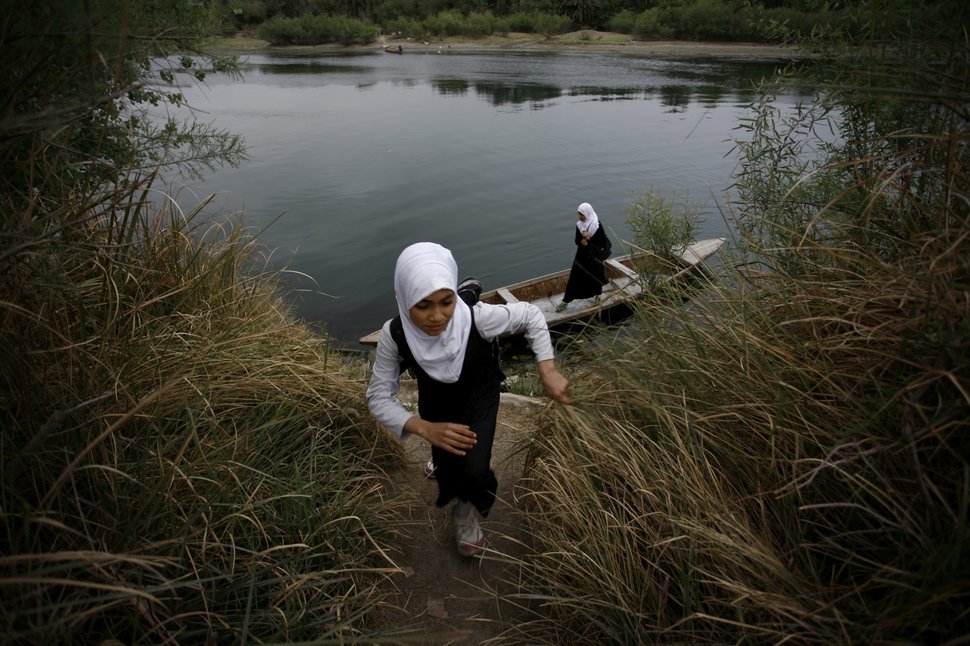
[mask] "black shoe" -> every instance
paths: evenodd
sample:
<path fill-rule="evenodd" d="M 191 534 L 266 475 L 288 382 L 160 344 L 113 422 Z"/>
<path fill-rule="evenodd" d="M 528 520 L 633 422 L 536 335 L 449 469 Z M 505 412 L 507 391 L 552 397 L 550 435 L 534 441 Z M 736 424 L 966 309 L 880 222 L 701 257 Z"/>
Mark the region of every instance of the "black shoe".
<path fill-rule="evenodd" d="M 457 293 L 460 298 L 467 304 L 471 306 L 478 302 L 482 289 L 480 281 L 472 275 L 464 279 L 459 283 Z"/>

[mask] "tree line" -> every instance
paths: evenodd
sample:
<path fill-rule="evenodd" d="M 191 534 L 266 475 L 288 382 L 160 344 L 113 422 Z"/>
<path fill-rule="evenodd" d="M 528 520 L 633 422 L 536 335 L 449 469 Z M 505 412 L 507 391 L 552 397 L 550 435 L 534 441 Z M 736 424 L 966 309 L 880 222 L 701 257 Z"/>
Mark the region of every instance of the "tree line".
<path fill-rule="evenodd" d="M 572 30 L 609 30 L 647 39 L 664 39 L 781 42 L 795 38 L 803 38 L 820 31 L 837 34 L 848 39 L 860 37 L 883 12 L 861 0 L 832 3 L 819 0 L 210 0 L 209 7 L 215 28 L 224 32 L 259 29 L 259 36 L 278 44 L 369 40 L 379 32 L 409 37 L 434 36 L 465 36 L 476 37 L 513 32 L 540 33 L 548 36 Z M 948 4 L 940 1 L 929 6 Z"/>

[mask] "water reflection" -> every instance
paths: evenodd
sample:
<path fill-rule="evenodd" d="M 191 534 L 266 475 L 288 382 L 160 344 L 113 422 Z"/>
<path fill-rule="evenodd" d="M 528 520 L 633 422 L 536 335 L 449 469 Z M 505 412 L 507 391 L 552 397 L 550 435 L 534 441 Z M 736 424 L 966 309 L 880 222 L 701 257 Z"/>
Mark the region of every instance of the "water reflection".
<path fill-rule="evenodd" d="M 491 105 L 497 106 L 530 103 L 540 104 L 551 99 L 559 98 L 563 93 L 561 87 L 531 83 L 487 82 L 478 82 L 470 83 L 466 81 L 453 79 L 436 79 L 431 82 L 432 88 L 441 95 L 463 96 L 473 89 L 478 97 L 486 99 Z"/>
<path fill-rule="evenodd" d="M 713 108 L 723 101 L 730 98 L 741 100 L 749 100 L 750 97 L 741 93 L 736 93 L 732 95 L 728 95 L 722 87 L 713 85 L 699 85 L 694 88 L 693 98 L 700 102 L 706 107 Z"/>
<path fill-rule="evenodd" d="M 304 74 L 359 73 L 364 69 L 359 66 L 328 63 L 316 61 L 308 61 L 304 62 L 289 62 L 244 66 L 242 71 L 255 70 L 262 74 Z"/>
<path fill-rule="evenodd" d="M 643 98 L 647 94 L 648 90 L 644 88 L 615 88 L 600 86 L 585 86 L 572 88 L 569 93 L 570 96 L 586 96 L 595 98 L 601 100 L 614 100 L 622 98 Z"/>
<path fill-rule="evenodd" d="M 432 86 L 437 93 L 445 96 L 449 95 L 460 96 L 466 95 L 472 85 L 467 80 L 461 79 L 436 79 L 431 82 Z"/>
<path fill-rule="evenodd" d="M 541 108 L 550 101 L 564 96 L 573 97 L 586 97 L 595 101 L 649 100 L 656 97 L 668 108 L 681 109 L 696 101 L 712 107 L 726 100 L 739 101 L 750 100 L 752 92 L 728 92 L 723 86 L 687 85 L 665 85 L 657 87 L 614 87 L 592 86 L 577 87 L 566 90 L 557 86 L 528 83 L 513 84 L 504 82 L 470 82 L 460 79 L 437 79 L 430 82 L 434 91 L 441 96 L 463 96 L 472 91 L 495 106 L 533 103 L 533 108 Z"/>
<path fill-rule="evenodd" d="M 668 85 L 660 88 L 659 95 L 662 105 L 668 108 L 671 108 L 673 112 L 685 110 L 691 103 L 693 92 L 691 88 L 677 85 Z"/>
<path fill-rule="evenodd" d="M 476 93 L 481 97 L 488 97 L 492 104 L 498 106 L 506 104 L 520 104 L 530 102 L 536 103 L 558 98 L 563 94 L 561 88 L 555 86 L 534 84 L 486 83 L 479 82 L 475 84 Z"/>

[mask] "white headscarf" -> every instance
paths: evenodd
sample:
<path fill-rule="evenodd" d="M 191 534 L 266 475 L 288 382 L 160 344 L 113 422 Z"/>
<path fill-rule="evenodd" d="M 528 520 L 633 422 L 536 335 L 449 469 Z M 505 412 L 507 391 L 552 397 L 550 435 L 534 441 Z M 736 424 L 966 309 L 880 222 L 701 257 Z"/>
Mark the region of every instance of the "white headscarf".
<path fill-rule="evenodd" d="M 450 251 L 437 243 L 423 242 L 408 246 L 400 255 L 396 264 L 394 276 L 394 290 L 406 339 L 416 361 L 433 379 L 446 383 L 455 383 L 459 378 L 464 360 L 472 320 L 469 308 L 457 295 L 457 265 Z M 433 293 L 443 288 L 455 292 L 456 305 L 453 317 L 439 336 L 429 336 L 413 323 L 409 314 L 410 308 Z"/>
<path fill-rule="evenodd" d="M 583 213 L 586 217 L 586 221 L 577 220 L 577 226 L 581 232 L 587 232 L 591 238 L 599 228 L 599 222 L 598 217 L 593 208 L 589 203 L 581 203 L 578 208 L 578 213 Z"/>

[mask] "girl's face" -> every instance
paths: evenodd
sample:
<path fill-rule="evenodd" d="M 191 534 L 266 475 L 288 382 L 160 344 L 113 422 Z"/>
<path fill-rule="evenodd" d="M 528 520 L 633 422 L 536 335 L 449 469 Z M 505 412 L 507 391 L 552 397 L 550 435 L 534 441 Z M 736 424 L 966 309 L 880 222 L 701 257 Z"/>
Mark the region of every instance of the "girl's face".
<path fill-rule="evenodd" d="M 412 322 L 425 333 L 430 336 L 438 336 L 445 330 L 455 311 L 457 295 L 450 289 L 441 289 L 424 298 L 409 309 L 409 314 Z"/>
<path fill-rule="evenodd" d="M 587 217 L 584 213 L 580 212 L 578 212 L 578 219 L 581 221 L 585 222 L 587 218 Z"/>

